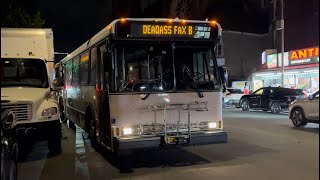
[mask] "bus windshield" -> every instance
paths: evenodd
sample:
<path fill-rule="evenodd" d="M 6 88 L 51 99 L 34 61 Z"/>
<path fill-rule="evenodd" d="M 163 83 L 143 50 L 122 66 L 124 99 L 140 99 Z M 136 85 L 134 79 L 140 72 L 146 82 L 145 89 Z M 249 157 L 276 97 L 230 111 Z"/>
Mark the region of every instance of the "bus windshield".
<path fill-rule="evenodd" d="M 1 83 L 2 87 L 14 87 L 21 86 L 41 88 L 47 88 L 49 87 L 46 66 L 43 60 L 39 59 L 32 59 L 12 58 L 1 58 Z"/>
<path fill-rule="evenodd" d="M 220 89 L 219 81 L 220 81 L 217 71 L 217 67 L 215 59 L 212 56 L 210 48 L 202 49 L 186 48 L 182 47 L 172 50 L 171 45 L 159 45 L 152 45 L 140 47 L 141 46 L 129 47 L 117 47 L 114 51 L 116 61 L 115 66 L 115 75 L 116 79 L 115 84 L 115 91 L 126 92 L 159 92 L 172 91 L 176 90 L 181 91 L 209 90 Z"/>

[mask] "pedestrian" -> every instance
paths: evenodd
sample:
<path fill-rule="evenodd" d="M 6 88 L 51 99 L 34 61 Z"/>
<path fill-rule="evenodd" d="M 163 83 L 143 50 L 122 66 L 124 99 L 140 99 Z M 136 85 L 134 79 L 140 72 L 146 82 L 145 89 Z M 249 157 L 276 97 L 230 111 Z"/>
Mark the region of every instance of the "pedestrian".
<path fill-rule="evenodd" d="M 249 95 L 249 89 L 246 81 L 244 88 L 244 95 Z"/>

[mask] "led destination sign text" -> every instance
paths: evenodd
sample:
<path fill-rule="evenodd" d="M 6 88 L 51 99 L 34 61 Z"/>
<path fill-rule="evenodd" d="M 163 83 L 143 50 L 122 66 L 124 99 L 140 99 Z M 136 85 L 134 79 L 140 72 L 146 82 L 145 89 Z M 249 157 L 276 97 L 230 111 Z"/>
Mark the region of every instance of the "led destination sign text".
<path fill-rule="evenodd" d="M 190 23 L 186 24 L 170 23 L 172 24 L 161 22 L 154 23 L 152 22 L 132 22 L 129 24 L 119 24 L 119 27 L 116 28 L 118 32 L 118 37 L 121 33 L 125 38 L 152 38 L 159 39 L 163 38 L 164 40 L 168 38 L 178 38 L 186 40 L 185 38 L 190 39 L 195 39 L 193 40 L 200 39 L 211 39 L 218 38 L 218 26 L 211 26 L 207 24 L 199 23 Z"/>
<path fill-rule="evenodd" d="M 193 35 L 193 26 L 188 26 L 170 25 L 143 25 L 142 32 L 143 35 Z"/>

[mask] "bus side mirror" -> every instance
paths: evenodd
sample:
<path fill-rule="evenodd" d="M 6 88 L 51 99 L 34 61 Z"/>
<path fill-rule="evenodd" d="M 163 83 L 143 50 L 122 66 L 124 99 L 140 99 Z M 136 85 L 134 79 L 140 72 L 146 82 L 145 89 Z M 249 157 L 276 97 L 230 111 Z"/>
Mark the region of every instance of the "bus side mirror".
<path fill-rule="evenodd" d="M 219 67 L 220 74 L 223 87 L 223 93 L 226 92 L 228 80 L 228 73 L 226 67 Z"/>

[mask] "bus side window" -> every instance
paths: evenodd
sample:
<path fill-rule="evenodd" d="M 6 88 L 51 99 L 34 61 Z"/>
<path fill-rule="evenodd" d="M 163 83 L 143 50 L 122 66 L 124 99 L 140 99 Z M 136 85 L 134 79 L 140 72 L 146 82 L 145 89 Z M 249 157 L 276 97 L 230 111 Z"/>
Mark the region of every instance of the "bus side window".
<path fill-rule="evenodd" d="M 65 84 L 66 86 L 70 86 L 71 85 L 72 77 L 72 60 L 71 60 L 67 62 L 65 67 L 66 69 L 66 73 Z"/>
<path fill-rule="evenodd" d="M 80 60 L 79 56 L 75 57 L 73 60 L 72 75 L 72 85 L 78 85 L 79 79 L 79 60 Z"/>
<path fill-rule="evenodd" d="M 80 68 L 79 66 L 80 70 L 79 81 L 81 84 L 87 85 L 88 81 L 88 77 L 89 65 L 89 51 L 86 51 L 85 53 L 80 56 Z"/>
<path fill-rule="evenodd" d="M 91 49 L 90 58 L 90 75 L 89 84 L 91 85 L 95 85 L 96 83 L 96 63 L 97 55 L 97 51 L 96 47 L 95 47 Z"/>

